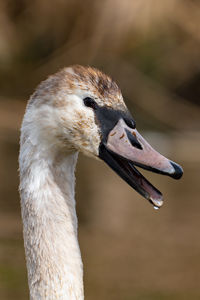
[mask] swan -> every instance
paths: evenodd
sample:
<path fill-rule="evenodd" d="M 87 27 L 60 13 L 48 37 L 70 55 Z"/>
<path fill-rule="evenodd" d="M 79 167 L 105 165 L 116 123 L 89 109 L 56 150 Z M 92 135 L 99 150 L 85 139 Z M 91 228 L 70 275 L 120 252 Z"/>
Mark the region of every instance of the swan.
<path fill-rule="evenodd" d="M 24 242 L 30 296 L 31 300 L 80 300 L 84 300 L 83 277 L 83 268 L 77 236 L 77 221 L 74 192 L 75 186 L 75 177 L 74 173 L 79 152 L 103 161 L 113 169 L 119 176 L 157 208 L 161 207 L 163 203 L 162 194 L 134 167 L 137 166 L 178 179 L 182 176 L 183 170 L 178 164 L 169 160 L 154 150 L 136 130 L 136 124 L 125 104 L 120 89 L 111 78 L 95 68 L 74 65 L 63 69 L 40 83 L 28 102 L 21 128 L 19 163 L 20 177 L 20 192 Z"/>

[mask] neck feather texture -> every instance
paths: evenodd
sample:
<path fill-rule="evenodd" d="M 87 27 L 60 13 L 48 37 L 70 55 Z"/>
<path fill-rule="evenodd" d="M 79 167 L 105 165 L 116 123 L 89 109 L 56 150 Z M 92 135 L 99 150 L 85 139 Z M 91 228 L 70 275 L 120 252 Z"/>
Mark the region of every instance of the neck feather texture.
<path fill-rule="evenodd" d="M 37 144 L 33 145 L 29 137 L 25 136 L 22 130 L 20 155 L 19 159 L 20 167 L 20 182 L 21 204 L 23 224 L 24 240 L 30 295 L 30 299 L 35 300 L 83 300 L 82 265 L 81 257 L 77 237 L 77 220 L 75 206 L 74 192 L 75 178 L 74 174 L 78 153 L 72 152 L 67 155 L 54 150 L 50 150 Z"/>

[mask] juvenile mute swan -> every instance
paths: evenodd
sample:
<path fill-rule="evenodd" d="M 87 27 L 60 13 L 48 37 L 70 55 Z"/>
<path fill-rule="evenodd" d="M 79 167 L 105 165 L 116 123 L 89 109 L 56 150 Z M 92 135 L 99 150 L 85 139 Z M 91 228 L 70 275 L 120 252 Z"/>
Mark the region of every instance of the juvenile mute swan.
<path fill-rule="evenodd" d="M 20 172 L 20 189 L 24 239 L 30 296 L 32 300 L 84 300 L 83 283 L 83 268 L 77 236 L 77 221 L 74 196 L 75 178 L 74 173 L 79 150 L 92 157 L 103 160 L 120 176 L 131 186 L 158 208 L 163 204 L 162 194 L 140 174 L 135 165 L 161 174 L 165 174 L 177 179 L 182 176 L 182 170 L 180 166 L 164 157 L 153 149 L 138 132 L 135 127 L 135 122 L 124 103 L 122 95 L 116 83 L 109 77 L 94 68 L 75 65 L 67 68 L 51 76 L 40 84 L 28 102 L 21 129 L 20 152 L 19 158 Z"/>

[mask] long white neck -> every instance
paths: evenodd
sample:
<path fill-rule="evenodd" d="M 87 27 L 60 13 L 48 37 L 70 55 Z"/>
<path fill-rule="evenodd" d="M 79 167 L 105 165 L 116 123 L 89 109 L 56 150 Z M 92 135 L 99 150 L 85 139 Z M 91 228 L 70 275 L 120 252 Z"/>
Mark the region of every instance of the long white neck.
<path fill-rule="evenodd" d="M 25 248 L 30 294 L 30 299 L 39 300 L 53 300 L 57 299 L 62 300 L 83 300 L 83 278 L 82 262 L 77 237 L 77 220 L 75 206 L 74 192 L 75 178 L 74 174 L 77 158 L 77 153 L 75 152 L 66 155 L 39 145 L 34 145 L 26 134 L 22 132 L 21 141 L 21 145 L 19 161 L 20 165 L 20 183 L 21 203 Z"/>

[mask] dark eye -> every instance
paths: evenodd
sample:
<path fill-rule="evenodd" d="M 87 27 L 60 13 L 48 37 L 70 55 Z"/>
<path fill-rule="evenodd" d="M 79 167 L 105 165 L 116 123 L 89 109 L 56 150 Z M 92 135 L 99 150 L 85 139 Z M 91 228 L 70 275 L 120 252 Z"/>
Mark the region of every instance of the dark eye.
<path fill-rule="evenodd" d="M 94 109 L 96 108 L 96 102 L 91 98 L 89 97 L 87 97 L 83 99 L 85 106 L 90 107 Z"/>

